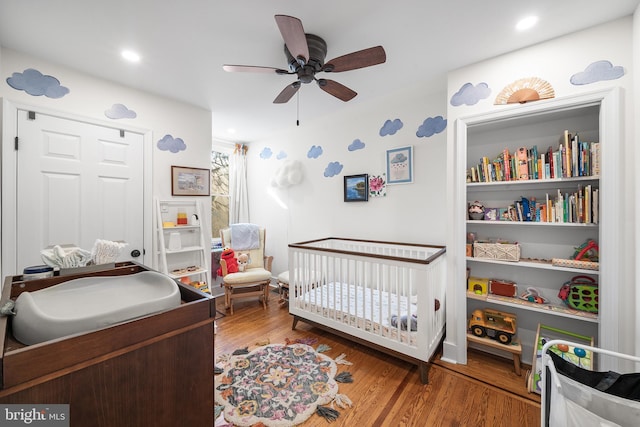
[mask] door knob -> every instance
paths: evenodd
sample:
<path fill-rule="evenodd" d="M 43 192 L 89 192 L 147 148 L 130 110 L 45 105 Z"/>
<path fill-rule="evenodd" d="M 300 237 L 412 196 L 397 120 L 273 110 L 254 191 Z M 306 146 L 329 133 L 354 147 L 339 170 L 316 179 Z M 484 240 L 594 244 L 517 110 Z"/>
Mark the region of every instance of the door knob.
<path fill-rule="evenodd" d="M 141 254 L 141 252 L 139 250 L 135 249 L 133 250 L 132 250 L 130 254 L 132 256 L 130 257 L 136 258 L 140 256 Z"/>

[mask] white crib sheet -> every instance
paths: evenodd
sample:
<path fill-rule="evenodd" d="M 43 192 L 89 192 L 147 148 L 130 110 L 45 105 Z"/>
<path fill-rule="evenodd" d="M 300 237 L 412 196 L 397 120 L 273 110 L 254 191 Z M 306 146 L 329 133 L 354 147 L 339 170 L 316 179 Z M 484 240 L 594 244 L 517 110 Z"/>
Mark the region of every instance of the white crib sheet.
<path fill-rule="evenodd" d="M 312 288 L 307 292 L 296 297 L 299 302 L 307 306 L 307 311 L 318 313 L 325 317 L 363 329 L 403 342 L 407 342 L 414 345 L 416 332 L 403 330 L 398 326 L 392 326 L 390 320 L 393 315 L 403 316 L 409 314 L 417 314 L 417 306 L 414 302 L 415 297 L 409 298 L 405 296 L 399 296 L 390 292 L 367 288 L 351 284 L 347 285 L 337 282 L 331 282 L 324 285 Z"/>

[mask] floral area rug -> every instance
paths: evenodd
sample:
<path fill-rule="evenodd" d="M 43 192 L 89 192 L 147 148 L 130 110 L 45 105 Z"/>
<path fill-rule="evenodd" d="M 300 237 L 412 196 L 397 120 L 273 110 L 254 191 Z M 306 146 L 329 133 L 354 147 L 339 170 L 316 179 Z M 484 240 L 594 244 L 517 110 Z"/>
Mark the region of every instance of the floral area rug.
<path fill-rule="evenodd" d="M 246 349 L 229 356 L 222 356 L 216 362 L 222 372 L 215 377 L 214 388 L 216 404 L 226 422 L 239 426 L 293 426 L 303 422 L 316 413 L 330 421 L 334 420 L 340 415 L 335 406 L 343 408 L 350 407 L 353 403 L 344 395 L 338 394 L 338 382 L 352 382 L 351 375 L 348 371 L 338 374 L 338 364 L 351 364 L 344 360 L 344 353 L 334 360 L 322 353 L 331 349 L 327 346 L 318 346 L 317 350 L 303 342 L 288 342 L 284 344 L 272 344 L 261 346 L 250 352 Z"/>

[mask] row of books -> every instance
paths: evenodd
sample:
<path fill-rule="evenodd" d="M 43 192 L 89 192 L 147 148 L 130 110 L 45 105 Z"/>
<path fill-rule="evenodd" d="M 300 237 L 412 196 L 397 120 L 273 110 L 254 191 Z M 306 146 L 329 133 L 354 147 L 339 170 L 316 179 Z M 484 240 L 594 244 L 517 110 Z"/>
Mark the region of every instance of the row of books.
<path fill-rule="evenodd" d="M 587 185 L 578 187 L 577 191 L 570 193 L 562 193 L 559 189 L 555 195 L 546 194 L 545 200 L 538 200 L 524 197 L 505 208 L 486 208 L 484 220 L 545 222 L 556 223 L 572 223 L 599 224 L 599 189 Z"/>
<path fill-rule="evenodd" d="M 550 146 L 545 152 L 539 152 L 536 144 L 530 148 L 520 147 L 511 154 L 507 148 L 493 159 L 485 156 L 480 159 L 480 163 L 467 170 L 467 182 L 491 182 L 525 180 L 534 180 L 589 176 L 600 176 L 600 143 L 580 141 L 578 134 L 572 134 L 566 129 L 556 150 Z"/>

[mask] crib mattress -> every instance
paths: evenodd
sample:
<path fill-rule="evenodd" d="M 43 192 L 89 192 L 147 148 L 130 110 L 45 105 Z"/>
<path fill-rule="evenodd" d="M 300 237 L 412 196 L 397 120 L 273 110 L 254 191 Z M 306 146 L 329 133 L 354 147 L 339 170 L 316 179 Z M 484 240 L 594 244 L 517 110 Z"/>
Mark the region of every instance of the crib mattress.
<path fill-rule="evenodd" d="M 335 320 L 399 341 L 415 345 L 416 332 L 403 330 L 399 326 L 392 326 L 391 320 L 393 315 L 399 317 L 417 313 L 417 306 L 414 297 L 399 296 L 390 292 L 337 282 L 331 282 L 311 289 L 307 292 L 296 297 L 297 301 L 304 304 L 308 311 L 314 312 L 328 318 Z"/>

